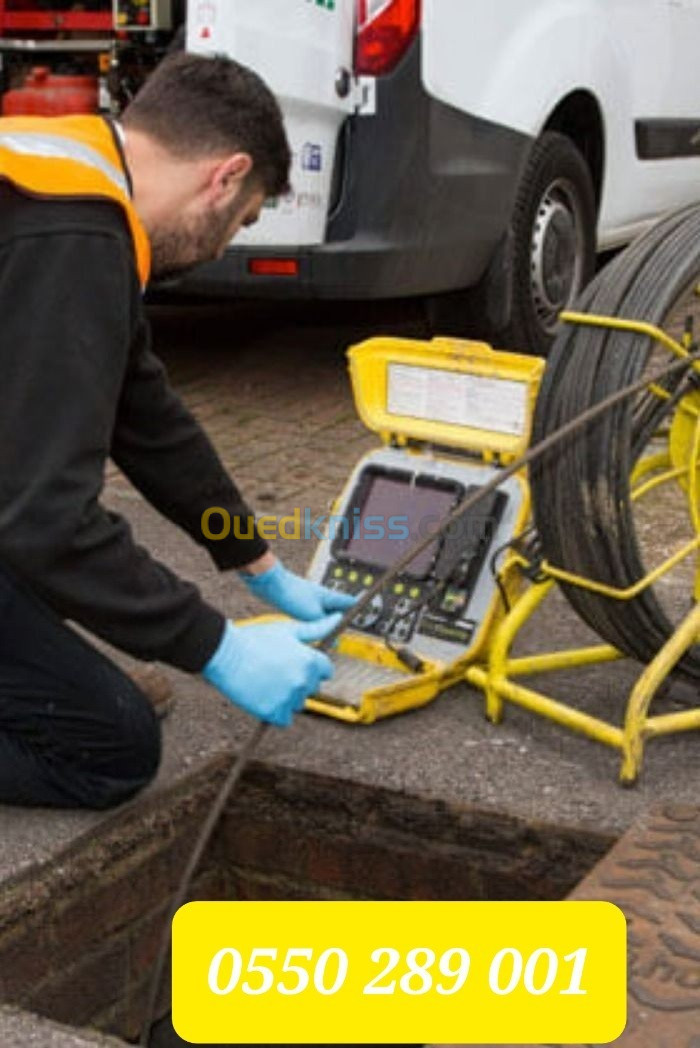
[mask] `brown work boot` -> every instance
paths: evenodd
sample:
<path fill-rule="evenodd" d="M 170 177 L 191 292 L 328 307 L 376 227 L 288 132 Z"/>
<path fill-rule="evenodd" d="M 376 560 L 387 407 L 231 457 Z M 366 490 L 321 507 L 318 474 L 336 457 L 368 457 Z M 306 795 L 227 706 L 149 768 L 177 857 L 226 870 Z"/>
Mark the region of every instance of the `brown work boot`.
<path fill-rule="evenodd" d="M 146 696 L 150 702 L 158 719 L 163 719 L 170 711 L 174 704 L 173 691 L 172 685 L 166 676 L 153 665 L 147 664 L 128 671 L 127 675 L 132 681 Z"/>

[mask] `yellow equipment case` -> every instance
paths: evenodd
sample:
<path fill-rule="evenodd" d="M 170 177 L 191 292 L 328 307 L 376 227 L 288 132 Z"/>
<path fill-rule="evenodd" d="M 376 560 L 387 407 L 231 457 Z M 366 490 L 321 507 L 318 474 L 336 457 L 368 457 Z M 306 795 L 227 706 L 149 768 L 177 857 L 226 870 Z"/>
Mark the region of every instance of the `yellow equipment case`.
<path fill-rule="evenodd" d="M 377 337 L 352 348 L 348 355 L 356 408 L 364 424 L 379 436 L 381 446 L 360 459 L 333 507 L 326 538 L 319 545 L 308 573 L 309 578 L 346 593 L 361 595 L 482 486 L 526 451 L 544 361 L 532 357 L 495 351 L 484 343 L 443 339 L 426 342 Z M 509 545 L 528 522 L 530 506 L 526 478 L 518 473 L 441 535 L 377 596 L 339 640 L 333 656 L 337 673 L 307 705 L 307 709 L 349 722 L 364 724 L 426 704 L 462 677 L 469 663 L 487 657 L 489 640 L 504 611 L 503 591 L 518 588 L 521 577 L 510 568 Z"/>

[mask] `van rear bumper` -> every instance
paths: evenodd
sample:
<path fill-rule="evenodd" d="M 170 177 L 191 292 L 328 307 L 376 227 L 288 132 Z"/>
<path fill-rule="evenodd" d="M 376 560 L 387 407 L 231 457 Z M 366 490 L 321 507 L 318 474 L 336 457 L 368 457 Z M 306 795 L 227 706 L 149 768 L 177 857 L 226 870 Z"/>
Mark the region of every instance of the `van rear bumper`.
<path fill-rule="evenodd" d="M 402 246 L 379 242 L 361 244 L 360 237 L 353 241 L 310 248 L 232 249 L 218 262 L 199 267 L 178 288 L 189 293 L 228 297 L 233 291 L 238 297 L 251 298 L 359 300 L 414 296 L 473 286 L 481 277 L 504 230 L 500 224 L 496 229 L 484 231 L 483 243 L 477 243 L 472 233 L 470 253 L 464 258 L 461 245 L 432 246 L 429 251 L 421 244 Z M 298 261 L 298 276 L 259 276 L 250 274 L 249 266 L 252 261 L 267 258 Z"/>
<path fill-rule="evenodd" d="M 307 248 L 230 248 L 221 260 L 198 268 L 182 287 L 195 293 L 257 297 L 343 299 L 385 298 L 436 293 L 474 286 L 481 279 L 506 231 L 520 174 L 532 141 L 528 136 L 447 106 L 428 95 L 421 82 L 420 41 L 416 42 L 393 75 L 378 79 L 376 116 L 349 117 L 341 133 L 336 160 L 334 199 L 324 244 Z M 251 260 L 270 257 L 299 260 L 298 277 L 252 276 L 249 267 Z"/>

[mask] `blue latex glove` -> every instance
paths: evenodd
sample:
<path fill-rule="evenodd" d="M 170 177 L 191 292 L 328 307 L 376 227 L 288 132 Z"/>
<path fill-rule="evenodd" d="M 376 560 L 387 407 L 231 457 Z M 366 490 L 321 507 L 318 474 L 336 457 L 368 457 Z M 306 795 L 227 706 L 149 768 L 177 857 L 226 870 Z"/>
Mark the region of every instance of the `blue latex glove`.
<path fill-rule="evenodd" d="M 279 560 L 271 569 L 257 576 L 241 572 L 241 577 L 250 591 L 256 596 L 285 614 L 297 619 L 311 621 L 322 617 L 331 612 L 344 612 L 356 603 L 357 597 L 332 590 L 318 583 L 309 580 L 288 571 Z"/>
<path fill-rule="evenodd" d="M 335 614 L 311 623 L 274 623 L 238 627 L 228 621 L 218 648 L 201 673 L 203 677 L 231 701 L 259 719 L 281 727 L 291 726 L 294 713 L 302 708 L 307 697 L 316 692 L 322 681 L 333 676 L 333 667 L 329 657 L 307 645 L 312 642 L 321 640 L 338 625 L 342 616 Z"/>

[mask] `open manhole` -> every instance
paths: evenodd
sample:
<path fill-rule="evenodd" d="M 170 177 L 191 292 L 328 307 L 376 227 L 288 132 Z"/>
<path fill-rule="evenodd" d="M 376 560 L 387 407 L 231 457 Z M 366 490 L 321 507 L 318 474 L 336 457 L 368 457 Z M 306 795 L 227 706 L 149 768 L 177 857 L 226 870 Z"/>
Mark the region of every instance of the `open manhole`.
<path fill-rule="evenodd" d="M 607 834 L 521 818 L 287 768 L 256 765 L 249 772 L 225 814 L 193 884 L 191 898 L 215 900 L 440 900 L 563 899 L 614 842 Z M 171 903 L 195 835 L 210 806 L 219 764 L 145 811 L 135 806 L 82 840 L 69 857 L 28 878 L 0 912 L 6 926 L 0 941 L 0 993 L 5 1003 L 71 1027 L 100 1030 L 136 1044 L 146 1021 L 145 1006 Z M 150 1044 L 154 1048 L 179 1048 L 186 1044 L 171 1027 L 168 977 L 164 976 Z M 330 1033 L 328 1044 L 342 1043 L 342 1024 Z"/>

